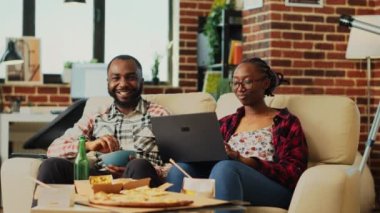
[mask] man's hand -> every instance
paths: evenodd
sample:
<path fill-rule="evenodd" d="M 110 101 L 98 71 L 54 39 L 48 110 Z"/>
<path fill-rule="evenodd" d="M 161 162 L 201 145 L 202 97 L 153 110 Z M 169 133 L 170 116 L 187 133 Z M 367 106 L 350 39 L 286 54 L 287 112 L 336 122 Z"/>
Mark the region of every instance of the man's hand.
<path fill-rule="evenodd" d="M 104 153 L 114 152 L 113 151 L 119 150 L 119 144 L 117 140 L 114 136 L 110 135 L 105 135 L 93 141 L 90 141 L 86 142 L 86 150 L 92 151 L 96 151 Z"/>
<path fill-rule="evenodd" d="M 84 135 L 92 135 L 94 119 L 90 117 L 87 115 L 85 115 L 87 119 L 86 122 L 88 123 L 78 123 L 79 130 L 80 128 L 81 130 L 82 131 Z"/>
<path fill-rule="evenodd" d="M 123 174 L 126 168 L 127 167 L 121 167 L 109 165 L 106 168 L 112 175 L 114 178 L 118 178 L 122 177 Z"/>

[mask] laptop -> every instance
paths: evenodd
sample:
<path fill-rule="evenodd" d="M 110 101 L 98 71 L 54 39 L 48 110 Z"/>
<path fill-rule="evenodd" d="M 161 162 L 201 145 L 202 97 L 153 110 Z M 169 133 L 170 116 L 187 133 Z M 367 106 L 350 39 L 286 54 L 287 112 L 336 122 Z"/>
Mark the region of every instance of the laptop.
<path fill-rule="evenodd" d="M 157 144 L 164 162 L 168 162 L 170 158 L 178 162 L 201 162 L 218 161 L 228 159 L 228 157 L 225 151 L 223 138 L 219 128 L 219 123 L 215 113 L 213 112 L 206 113 L 201 113 L 177 115 L 158 117 L 151 117 L 153 135 L 155 135 Z"/>

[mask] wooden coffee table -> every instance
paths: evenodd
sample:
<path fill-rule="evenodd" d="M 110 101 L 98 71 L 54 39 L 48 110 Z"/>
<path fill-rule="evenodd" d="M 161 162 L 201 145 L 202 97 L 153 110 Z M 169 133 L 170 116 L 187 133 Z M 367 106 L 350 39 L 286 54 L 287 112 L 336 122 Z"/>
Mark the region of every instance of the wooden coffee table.
<path fill-rule="evenodd" d="M 42 207 L 36 206 L 31 209 L 31 213 L 106 213 L 110 212 L 110 211 L 94 208 L 76 204 L 72 207 L 66 208 L 55 208 L 49 207 L 51 208 L 46 207 Z"/>
<path fill-rule="evenodd" d="M 113 211 L 110 211 L 94 208 L 81 205 L 77 204 L 76 203 L 73 207 L 67 208 L 43 208 L 36 206 L 31 209 L 31 213 L 110 213 Z M 169 212 L 201 212 L 199 213 L 205 212 L 203 213 L 216 212 L 214 211 L 219 210 L 222 212 L 229 212 L 240 213 L 247 212 L 247 208 L 243 206 L 235 205 L 228 205 L 224 206 L 220 206 L 206 207 L 194 209 L 187 209 L 173 210 Z"/>

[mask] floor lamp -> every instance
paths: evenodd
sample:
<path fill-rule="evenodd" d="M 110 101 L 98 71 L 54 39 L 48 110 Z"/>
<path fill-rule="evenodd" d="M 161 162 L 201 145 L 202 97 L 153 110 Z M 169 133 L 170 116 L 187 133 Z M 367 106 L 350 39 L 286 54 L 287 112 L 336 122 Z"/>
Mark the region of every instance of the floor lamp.
<path fill-rule="evenodd" d="M 367 122 L 368 128 L 370 125 L 370 111 L 371 85 L 370 85 L 372 76 L 371 75 L 371 59 L 380 59 L 380 26 L 376 26 L 380 23 L 380 15 L 366 15 L 362 16 L 355 16 L 354 18 L 349 16 L 341 16 L 340 24 L 347 26 L 351 28 L 346 54 L 346 59 L 365 59 L 367 63 Z M 380 119 L 380 103 L 379 103 L 371 129 L 367 140 L 365 152 L 364 152 L 362 161 L 359 167 L 359 171 L 362 172 L 365 165 L 369 157 L 370 151 L 376 139 L 376 135 L 378 131 Z"/>

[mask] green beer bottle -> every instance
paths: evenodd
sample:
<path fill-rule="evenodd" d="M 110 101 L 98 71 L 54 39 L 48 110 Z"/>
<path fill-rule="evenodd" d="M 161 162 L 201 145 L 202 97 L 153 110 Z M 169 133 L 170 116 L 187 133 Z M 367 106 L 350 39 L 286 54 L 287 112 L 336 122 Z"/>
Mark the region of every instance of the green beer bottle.
<path fill-rule="evenodd" d="M 89 176 L 89 162 L 87 158 L 86 153 L 85 145 L 86 139 L 84 136 L 80 136 L 79 139 L 79 146 L 78 151 L 74 164 L 74 180 L 87 180 Z"/>

